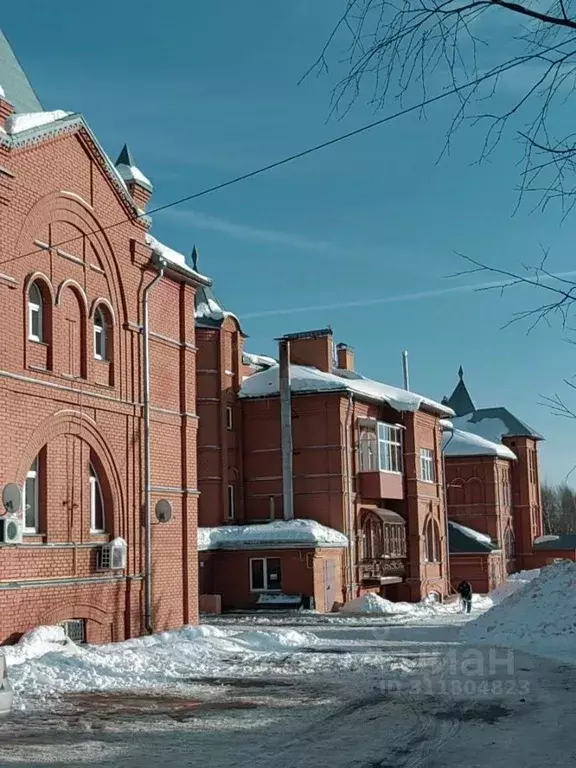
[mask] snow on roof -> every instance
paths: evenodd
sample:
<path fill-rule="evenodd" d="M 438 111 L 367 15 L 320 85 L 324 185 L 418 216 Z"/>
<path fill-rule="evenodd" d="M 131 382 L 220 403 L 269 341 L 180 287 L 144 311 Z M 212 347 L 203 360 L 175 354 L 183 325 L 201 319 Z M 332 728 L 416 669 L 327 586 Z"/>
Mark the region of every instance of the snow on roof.
<path fill-rule="evenodd" d="M 5 130 L 8 135 L 14 135 L 22 132 L 58 121 L 69 116 L 74 113 L 56 110 L 51 112 L 18 113 L 10 115 L 6 120 L 4 126 Z"/>
<path fill-rule="evenodd" d="M 466 536 L 474 539 L 479 542 L 483 544 L 493 544 L 491 537 L 475 530 L 462 525 L 450 520 L 448 525 L 452 526 Z"/>
<path fill-rule="evenodd" d="M 195 307 L 195 315 L 196 319 L 205 319 L 220 320 L 224 318 L 225 312 L 215 299 L 211 297 L 207 297 L 205 301 L 198 302 Z"/>
<path fill-rule="evenodd" d="M 472 433 L 457 429 L 452 429 L 444 432 L 442 439 L 443 454 L 447 456 L 462 456 L 483 455 L 515 460 L 517 457 L 509 448 L 498 442 L 493 442 Z"/>
<path fill-rule="evenodd" d="M 257 367 L 263 367 L 268 368 L 277 365 L 277 360 L 273 358 L 261 355 L 244 352 L 243 355 L 244 362 L 249 365 Z"/>
<path fill-rule="evenodd" d="M 138 182 L 151 189 L 153 185 L 149 179 L 135 166 L 131 165 L 120 164 L 115 166 L 118 172 L 125 182 L 134 181 Z"/>
<path fill-rule="evenodd" d="M 0 84 L 0 98 L 5 98 L 5 92 L 2 86 Z"/>
<path fill-rule="evenodd" d="M 239 526 L 225 526 L 210 528 L 198 528 L 198 551 L 204 551 L 218 549 L 228 549 L 279 548 L 301 547 L 342 548 L 348 546 L 348 539 L 344 534 L 323 525 L 313 520 L 296 519 L 288 521 L 278 520 L 267 523 Z"/>
<path fill-rule="evenodd" d="M 203 281 L 210 282 L 209 278 L 195 271 L 190 265 L 186 256 L 172 249 L 159 241 L 151 235 L 147 233 L 145 235 L 145 241 L 157 255 L 163 258 L 168 262 L 183 268 Z"/>
<path fill-rule="evenodd" d="M 418 411 L 424 404 L 439 414 L 451 416 L 453 412 L 445 406 L 417 394 L 366 378 L 354 372 L 336 369 L 331 373 L 324 372 L 312 367 L 297 365 L 290 365 L 291 383 L 292 392 L 308 392 L 349 391 L 369 399 L 387 403 L 397 411 Z M 275 364 L 268 369 L 250 376 L 242 385 L 240 396 L 246 398 L 266 396 L 279 393 L 279 366 Z"/>

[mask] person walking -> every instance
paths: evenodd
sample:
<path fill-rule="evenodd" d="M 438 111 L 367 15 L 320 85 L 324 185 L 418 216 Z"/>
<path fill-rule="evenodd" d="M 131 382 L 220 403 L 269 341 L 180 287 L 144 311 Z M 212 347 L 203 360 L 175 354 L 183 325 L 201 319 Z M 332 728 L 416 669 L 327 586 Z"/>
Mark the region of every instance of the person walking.
<path fill-rule="evenodd" d="M 470 583 L 466 581 L 462 581 L 459 586 L 457 590 L 461 597 L 463 605 L 464 613 L 471 613 L 473 591 Z"/>

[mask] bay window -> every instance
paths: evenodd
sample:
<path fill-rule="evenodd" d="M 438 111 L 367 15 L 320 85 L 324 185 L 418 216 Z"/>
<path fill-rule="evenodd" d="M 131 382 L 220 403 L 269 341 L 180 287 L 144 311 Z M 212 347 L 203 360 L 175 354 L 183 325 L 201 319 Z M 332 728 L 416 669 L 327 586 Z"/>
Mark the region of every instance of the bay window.
<path fill-rule="evenodd" d="M 379 472 L 401 473 L 403 469 L 403 456 L 402 427 L 381 422 L 375 422 L 369 423 L 363 422 L 359 438 L 359 466 L 361 472 Z"/>

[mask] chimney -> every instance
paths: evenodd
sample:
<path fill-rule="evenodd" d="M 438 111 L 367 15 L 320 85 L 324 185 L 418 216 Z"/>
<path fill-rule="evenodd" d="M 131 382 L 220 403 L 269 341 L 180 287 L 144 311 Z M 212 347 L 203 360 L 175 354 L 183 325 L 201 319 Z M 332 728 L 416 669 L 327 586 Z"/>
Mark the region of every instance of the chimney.
<path fill-rule="evenodd" d="M 0 128 L 4 128 L 7 118 L 11 116 L 15 112 L 14 108 L 11 103 L 7 99 L 4 90 L 0 84 Z"/>
<path fill-rule="evenodd" d="M 284 335 L 282 339 L 289 342 L 290 354 L 290 363 L 315 368 L 324 372 L 331 372 L 333 367 L 333 337 L 331 328 L 322 329 Z"/>
<path fill-rule="evenodd" d="M 354 371 L 354 352 L 352 348 L 343 343 L 339 343 L 336 348 L 337 352 L 337 367 L 341 370 Z"/>
<path fill-rule="evenodd" d="M 153 188 L 152 184 L 136 166 L 133 159 L 127 144 L 125 144 L 115 164 L 116 169 L 125 182 L 129 192 L 135 204 L 140 210 L 144 211 L 149 200 L 152 194 Z"/>

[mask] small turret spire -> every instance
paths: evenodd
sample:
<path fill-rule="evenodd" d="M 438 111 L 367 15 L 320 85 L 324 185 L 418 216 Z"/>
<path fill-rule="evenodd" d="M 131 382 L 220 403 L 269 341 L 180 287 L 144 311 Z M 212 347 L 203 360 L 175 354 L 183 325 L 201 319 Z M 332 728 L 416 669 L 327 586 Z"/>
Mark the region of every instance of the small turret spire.
<path fill-rule="evenodd" d="M 194 244 L 191 256 L 194 271 L 198 271 L 198 261 L 199 257 L 197 249 L 195 245 Z"/>
<path fill-rule="evenodd" d="M 462 381 L 464 377 L 464 372 L 462 366 L 460 366 L 458 372 L 459 379 Z"/>

